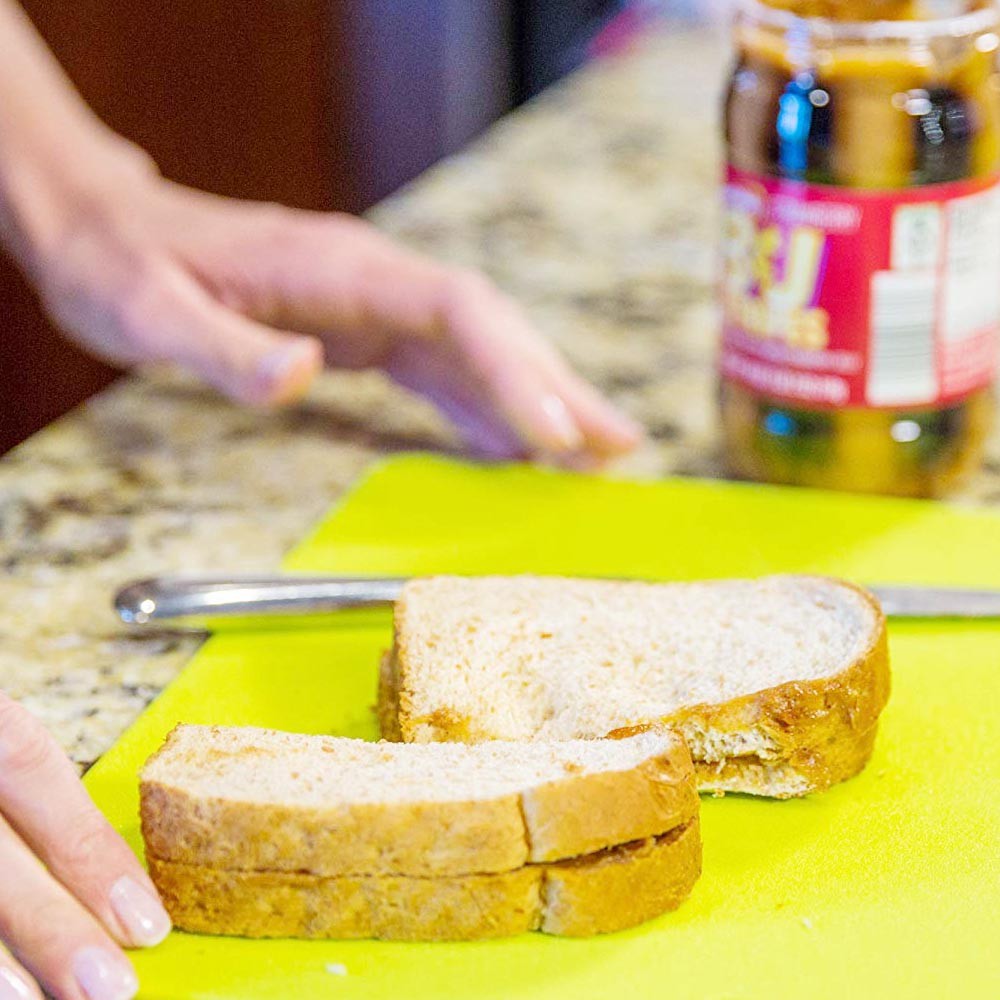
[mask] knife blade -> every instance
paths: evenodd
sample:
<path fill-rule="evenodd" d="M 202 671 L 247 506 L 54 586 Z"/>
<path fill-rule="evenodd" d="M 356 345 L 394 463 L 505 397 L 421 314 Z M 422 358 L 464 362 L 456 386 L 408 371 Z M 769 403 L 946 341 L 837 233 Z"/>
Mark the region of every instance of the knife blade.
<path fill-rule="evenodd" d="M 229 625 L 274 627 L 289 622 L 301 627 L 303 617 L 327 616 L 336 611 L 389 606 L 399 597 L 405 578 L 294 576 L 275 575 L 242 577 L 164 576 L 135 581 L 122 588 L 114 597 L 114 608 L 120 620 L 129 626 L 204 631 Z M 867 587 L 879 599 L 886 615 L 895 618 L 1000 618 L 1000 590 L 901 585 L 874 585 Z"/>

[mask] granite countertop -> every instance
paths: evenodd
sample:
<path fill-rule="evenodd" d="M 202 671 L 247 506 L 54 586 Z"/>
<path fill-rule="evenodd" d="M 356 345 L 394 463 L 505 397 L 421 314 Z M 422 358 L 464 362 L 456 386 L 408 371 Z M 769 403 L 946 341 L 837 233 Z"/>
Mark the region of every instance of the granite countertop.
<path fill-rule="evenodd" d="M 286 412 L 266 414 L 235 408 L 186 379 L 170 375 L 126 379 L 0 459 L 0 686 L 44 720 L 82 768 L 97 758 L 185 663 L 201 640 L 196 636 L 126 634 L 109 613 L 110 594 L 125 579 L 169 571 L 268 571 L 374 459 L 400 449 L 457 450 L 455 435 L 429 408 L 371 373 L 326 375 L 304 403 Z M 630 53 L 591 65 L 495 126 L 469 150 L 434 169 L 370 213 L 380 227 L 430 254 L 482 268 L 524 303 L 540 328 L 555 339 L 580 369 L 648 427 L 651 441 L 612 471 L 630 475 L 722 475 L 714 425 L 712 360 L 717 325 L 711 297 L 718 167 L 717 99 L 725 62 L 726 42 L 707 29 L 655 33 Z M 963 496 L 1000 503 L 1000 438 L 993 439 L 986 469 Z"/>

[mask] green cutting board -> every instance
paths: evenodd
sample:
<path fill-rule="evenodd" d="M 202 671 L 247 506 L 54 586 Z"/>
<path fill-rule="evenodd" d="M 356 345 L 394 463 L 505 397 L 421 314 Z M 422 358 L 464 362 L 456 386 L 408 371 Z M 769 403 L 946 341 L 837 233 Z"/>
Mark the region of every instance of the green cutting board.
<path fill-rule="evenodd" d="M 733 1000 L 1000 997 L 998 702 L 1000 687 L 1000 623 L 892 623 L 893 691 L 871 763 L 862 775 L 822 795 L 784 803 L 734 796 L 703 801 L 704 875 L 682 909 L 632 931 L 590 940 L 564 940 L 533 934 L 507 940 L 457 944 L 255 941 L 174 934 L 157 949 L 134 954 L 145 998 L 242 1000 L 336 998 L 652 998 Z M 1000 517 L 933 504 L 685 480 L 633 483 L 514 467 L 484 469 L 426 457 L 406 457 L 379 467 L 285 562 L 286 570 L 380 575 L 535 572 L 677 579 L 790 571 L 828 572 L 868 581 L 1000 586 Z M 116 827 L 138 851 L 137 769 L 176 722 L 246 724 L 374 738 L 373 705 L 378 654 L 391 642 L 389 613 L 367 612 L 332 618 L 328 630 L 218 634 L 87 776 L 88 787 Z"/>

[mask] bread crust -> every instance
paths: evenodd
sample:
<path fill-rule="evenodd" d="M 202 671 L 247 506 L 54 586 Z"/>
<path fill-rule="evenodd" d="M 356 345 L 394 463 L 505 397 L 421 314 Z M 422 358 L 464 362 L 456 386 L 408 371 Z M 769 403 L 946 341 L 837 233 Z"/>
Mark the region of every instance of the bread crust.
<path fill-rule="evenodd" d="M 785 798 L 820 791 L 856 775 L 866 765 L 872 751 L 878 718 L 889 698 L 890 682 L 886 621 L 878 601 L 864 589 L 848 584 L 874 609 L 877 624 L 864 651 L 843 671 L 828 678 L 806 682 L 793 681 L 717 705 L 696 705 L 668 716 L 662 721 L 684 735 L 695 759 L 700 788 L 707 791 L 734 791 Z M 721 735 L 749 732 L 760 735 L 763 749 L 756 754 L 736 756 L 700 752 L 700 732 Z M 768 774 L 786 774 L 773 791 L 763 792 Z"/>
<path fill-rule="evenodd" d="M 541 881 L 538 870 L 528 866 L 502 873 L 431 878 L 386 875 L 323 877 L 299 873 L 236 871 L 148 858 L 149 871 L 176 928 L 197 933 L 234 935 L 247 937 L 376 938 L 391 940 L 464 940 L 515 935 L 537 928 L 540 912 Z"/>
<path fill-rule="evenodd" d="M 399 668 L 394 646 L 383 654 L 380 663 L 376 712 L 381 738 L 393 742 L 401 742 L 403 738 L 400 729 L 400 717 L 398 693 L 399 677 Z"/>
<path fill-rule="evenodd" d="M 598 855 L 547 865 L 545 871 L 541 931 L 555 935 L 580 937 L 620 930 L 640 924 L 677 908 L 688 896 L 701 871 L 702 849 L 698 817 L 664 836 L 629 845 L 627 862 L 623 863 L 621 852 L 608 851 Z"/>
<path fill-rule="evenodd" d="M 510 871 L 527 863 L 529 851 L 519 795 L 513 794 L 497 798 L 456 802 L 393 803 L 361 803 L 326 809 L 310 809 L 272 804 L 261 807 L 237 800 L 203 799 L 158 782 L 143 781 L 140 790 L 141 829 L 148 851 L 159 858 L 230 869 L 306 872 L 321 875 L 407 874 L 415 876 Z"/>
<path fill-rule="evenodd" d="M 607 772 L 572 776 L 528 790 L 521 798 L 528 836 L 529 860 L 534 862 L 553 861 L 593 853 L 611 846 L 660 835 L 697 817 L 699 806 L 694 770 L 689 751 L 682 741 L 677 741 L 667 755 L 648 759 L 628 772 Z"/>
<path fill-rule="evenodd" d="M 298 873 L 231 871 L 148 857 L 150 872 L 176 928 L 187 931 L 252 937 L 377 938 L 392 940 L 468 940 L 509 936 L 537 929 L 554 934 L 580 936 L 621 930 L 676 908 L 690 892 L 700 872 L 701 852 L 697 818 L 667 834 L 610 849 L 598 854 L 552 864 L 527 865 L 512 872 L 432 878 L 397 876 L 354 876 L 322 877 Z"/>
<path fill-rule="evenodd" d="M 170 737 L 144 771 L 140 784 L 141 827 L 148 853 L 156 858 L 224 869 L 301 872 L 324 876 L 389 874 L 425 877 L 512 871 L 531 861 L 557 860 L 664 833 L 694 816 L 699 808 L 693 766 L 684 742 L 671 733 L 664 752 L 625 770 L 592 772 L 568 770 L 564 777 L 503 796 L 456 801 L 348 803 L 325 808 L 202 797 L 148 776 L 160 755 L 169 751 Z"/>
<path fill-rule="evenodd" d="M 878 718 L 891 693 L 886 621 L 877 599 L 863 588 L 841 579 L 819 577 L 856 591 L 874 612 L 877 620 L 865 649 L 845 670 L 815 681 L 791 681 L 722 703 L 694 705 L 657 720 L 679 731 L 687 739 L 694 762 L 701 791 L 737 792 L 781 798 L 795 797 L 820 791 L 856 775 L 865 766 L 871 754 Z M 380 716 L 385 737 L 405 741 L 468 741 L 474 727 L 469 720 L 441 710 L 432 716 L 415 717 L 406 674 L 406 643 L 400 627 L 405 615 L 405 593 L 397 608 L 396 639 L 391 657 L 392 665 L 380 689 Z M 728 737 L 735 737 L 753 749 L 721 754 L 716 748 Z"/>

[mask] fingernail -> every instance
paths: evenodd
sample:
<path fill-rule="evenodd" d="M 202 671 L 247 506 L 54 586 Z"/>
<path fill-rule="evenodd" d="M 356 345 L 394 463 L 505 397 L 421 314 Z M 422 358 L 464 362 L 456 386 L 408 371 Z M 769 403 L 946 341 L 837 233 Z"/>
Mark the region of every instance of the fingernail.
<path fill-rule="evenodd" d="M 135 880 L 128 876 L 123 876 L 116 881 L 110 892 L 110 900 L 112 908 L 128 932 L 131 943 L 142 947 L 155 945 L 161 942 L 171 930 L 171 922 L 169 916 L 159 900 Z"/>
<path fill-rule="evenodd" d="M 540 404 L 542 411 L 546 418 L 550 435 L 558 446 L 568 451 L 575 451 L 582 447 L 584 440 L 582 433 L 570 413 L 564 401 L 558 395 L 550 394 L 543 397 Z"/>
<path fill-rule="evenodd" d="M 302 339 L 301 341 L 278 348 L 262 356 L 258 363 L 256 372 L 259 382 L 265 387 L 279 385 L 305 363 L 311 361 L 315 353 L 315 347 L 312 341 Z"/>
<path fill-rule="evenodd" d="M 138 989 L 138 980 L 131 966 L 123 956 L 117 956 L 99 947 L 90 946 L 82 949 L 76 954 L 73 964 L 73 971 L 78 984 L 88 1000 L 132 1000 Z"/>
<path fill-rule="evenodd" d="M 18 973 L 12 969 L 4 967 L 0 969 L 0 1000 L 31 1000 L 38 995 L 33 991 L 29 983 Z"/>

